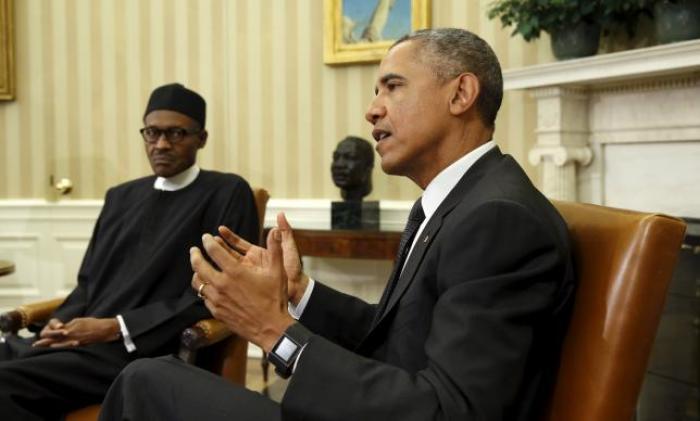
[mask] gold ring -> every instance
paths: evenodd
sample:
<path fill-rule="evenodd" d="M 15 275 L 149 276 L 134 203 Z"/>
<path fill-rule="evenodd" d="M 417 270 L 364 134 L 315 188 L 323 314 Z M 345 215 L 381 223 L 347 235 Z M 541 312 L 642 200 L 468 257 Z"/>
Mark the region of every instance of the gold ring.
<path fill-rule="evenodd" d="M 203 301 L 206 297 L 202 293 L 205 286 L 208 284 L 203 282 L 198 288 L 197 294 L 198 298 L 202 299 Z"/>

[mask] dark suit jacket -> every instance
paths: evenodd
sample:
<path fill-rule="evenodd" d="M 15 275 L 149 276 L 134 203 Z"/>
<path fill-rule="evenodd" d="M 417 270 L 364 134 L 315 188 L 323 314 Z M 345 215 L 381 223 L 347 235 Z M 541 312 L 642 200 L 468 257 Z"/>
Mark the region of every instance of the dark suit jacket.
<path fill-rule="evenodd" d="M 216 233 L 218 225 L 226 225 L 248 240 L 256 242 L 259 229 L 256 207 L 253 194 L 247 182 L 240 176 L 213 171 L 201 170 L 197 178 L 189 185 L 177 191 L 160 191 L 153 188 L 156 177 L 150 176 L 127 182 L 110 189 L 78 274 L 78 285 L 52 316 L 66 322 L 78 317 L 114 317 L 120 313 L 138 350 L 132 357 L 156 356 L 174 352 L 182 330 L 196 321 L 211 316 L 190 285 L 192 274 L 188 251 L 191 246 L 201 246 L 202 233 Z M 115 352 L 121 352 L 125 347 L 121 340 L 114 343 Z"/>
<path fill-rule="evenodd" d="M 462 178 L 433 215 L 420 236 L 383 314 L 375 314 L 377 307 L 317 283 L 301 322 L 315 333 L 301 355 L 282 404 L 284 420 L 518 420 L 535 419 L 547 394 L 573 298 L 574 284 L 566 224 L 547 199 L 537 191 L 515 161 L 495 148 L 479 159 Z"/>

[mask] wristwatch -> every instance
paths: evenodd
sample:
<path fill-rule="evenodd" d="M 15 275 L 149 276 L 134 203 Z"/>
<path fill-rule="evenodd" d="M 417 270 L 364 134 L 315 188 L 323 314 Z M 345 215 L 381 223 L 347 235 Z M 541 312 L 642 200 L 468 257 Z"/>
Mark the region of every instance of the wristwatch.
<path fill-rule="evenodd" d="M 268 355 L 268 361 L 275 366 L 275 372 L 281 377 L 286 379 L 292 374 L 292 370 L 301 350 L 308 342 L 312 334 L 309 330 L 305 328 L 302 324 L 296 322 L 289 326 L 275 344 Z"/>

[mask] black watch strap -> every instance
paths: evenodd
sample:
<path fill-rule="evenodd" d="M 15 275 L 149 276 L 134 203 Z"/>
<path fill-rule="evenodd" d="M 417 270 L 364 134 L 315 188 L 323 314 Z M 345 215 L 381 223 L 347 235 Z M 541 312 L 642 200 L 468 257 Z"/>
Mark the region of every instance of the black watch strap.
<path fill-rule="evenodd" d="M 293 368 L 301 350 L 308 342 L 312 334 L 309 330 L 299 323 L 295 322 L 287 328 L 281 337 L 277 341 L 268 355 L 268 361 L 274 365 L 276 373 L 283 378 L 288 378 L 292 373 Z"/>

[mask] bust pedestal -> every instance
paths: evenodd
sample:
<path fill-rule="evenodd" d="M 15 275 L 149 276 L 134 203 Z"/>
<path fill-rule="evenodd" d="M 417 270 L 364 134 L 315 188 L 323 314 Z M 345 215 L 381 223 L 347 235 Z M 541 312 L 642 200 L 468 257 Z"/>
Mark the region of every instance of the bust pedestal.
<path fill-rule="evenodd" d="M 379 201 L 335 201 L 331 203 L 331 229 L 364 230 L 379 230 Z"/>

